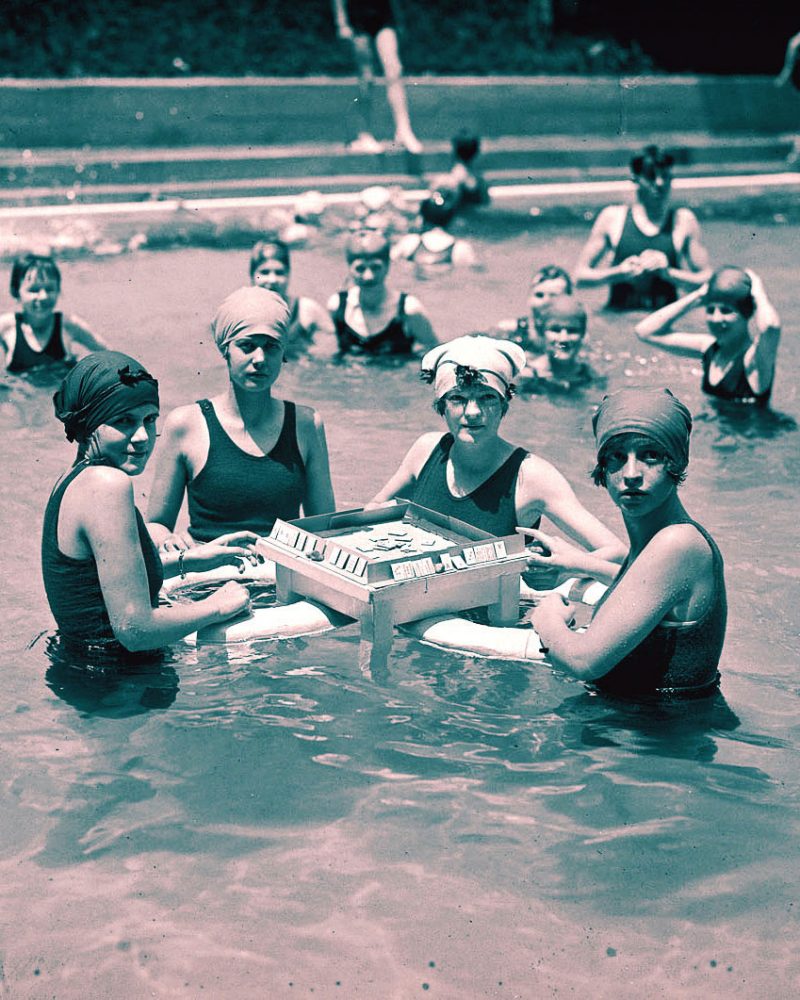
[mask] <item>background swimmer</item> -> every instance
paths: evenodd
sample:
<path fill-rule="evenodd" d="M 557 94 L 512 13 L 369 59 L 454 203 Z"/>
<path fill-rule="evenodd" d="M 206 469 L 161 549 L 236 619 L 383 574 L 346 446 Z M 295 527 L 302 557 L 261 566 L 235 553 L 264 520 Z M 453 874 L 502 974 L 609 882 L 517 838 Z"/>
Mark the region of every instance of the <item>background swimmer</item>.
<path fill-rule="evenodd" d="M 708 279 L 708 254 L 702 242 L 699 224 L 693 212 L 686 208 L 673 208 L 670 203 L 673 157 L 651 144 L 631 159 L 630 166 L 632 179 L 636 187 L 636 202 L 632 205 L 614 205 L 606 207 L 598 216 L 576 265 L 574 274 L 577 286 L 611 285 L 607 308 L 622 310 L 658 308 L 677 299 L 677 283 L 696 286 Z"/>
<path fill-rule="evenodd" d="M 347 241 L 346 252 L 352 286 L 332 296 L 328 302 L 340 354 L 381 355 L 410 355 L 417 345 L 428 347 L 438 342 L 422 305 L 415 296 L 390 290 L 386 284 L 390 263 L 390 247 L 386 236 L 373 230 L 353 234 Z"/>
<path fill-rule="evenodd" d="M 646 343 L 685 356 L 702 358 L 703 375 L 702 388 L 705 393 L 718 399 L 766 406 L 770 398 L 781 331 L 780 317 L 768 298 L 762 282 L 754 272 L 726 265 L 715 271 L 708 283 L 645 318 L 635 327 L 637 336 Z M 673 324 L 698 306 L 705 308 L 708 333 L 672 331 Z"/>
<path fill-rule="evenodd" d="M 550 264 L 542 267 L 533 273 L 529 286 L 527 302 L 527 314 L 515 320 L 501 320 L 497 327 L 497 332 L 509 337 L 531 355 L 531 361 L 545 350 L 542 323 L 545 311 L 549 303 L 559 296 L 572 294 L 573 286 L 570 276 L 566 270 L 557 265 Z"/>
<path fill-rule="evenodd" d="M 472 242 L 455 238 L 446 228 L 455 217 L 459 204 L 458 191 L 454 188 L 443 188 L 431 192 L 420 204 L 419 215 L 421 231 L 403 236 L 391 250 L 391 260 L 413 260 L 417 277 L 424 279 L 454 266 L 476 266 L 478 262 Z"/>
<path fill-rule="evenodd" d="M 76 316 L 64 314 L 56 309 L 61 289 L 61 274 L 53 256 L 29 253 L 14 260 L 10 280 L 10 292 L 19 305 L 19 311 L 3 314 L 0 318 L 0 349 L 3 353 L 6 373 L 18 374 L 38 367 L 72 362 L 89 352 L 106 349 L 107 345 Z"/>
<path fill-rule="evenodd" d="M 535 392 L 552 388 L 568 391 L 587 384 L 593 380 L 594 374 L 589 364 L 579 356 L 587 331 L 587 313 L 582 304 L 571 296 L 563 295 L 552 300 L 543 312 L 542 330 L 545 347 L 544 353 L 534 357 L 530 356 L 525 368 L 519 378 L 518 385 L 521 392 Z"/>
<path fill-rule="evenodd" d="M 289 308 L 289 318 L 284 344 L 285 357 L 292 359 L 307 351 L 312 344 L 317 333 L 333 334 L 333 325 L 328 312 L 316 300 L 303 296 L 294 297 L 289 295 L 289 284 L 291 273 L 291 262 L 289 246 L 278 238 L 259 241 L 252 249 L 250 263 L 250 274 L 251 284 L 276 292 L 285 300 Z"/>

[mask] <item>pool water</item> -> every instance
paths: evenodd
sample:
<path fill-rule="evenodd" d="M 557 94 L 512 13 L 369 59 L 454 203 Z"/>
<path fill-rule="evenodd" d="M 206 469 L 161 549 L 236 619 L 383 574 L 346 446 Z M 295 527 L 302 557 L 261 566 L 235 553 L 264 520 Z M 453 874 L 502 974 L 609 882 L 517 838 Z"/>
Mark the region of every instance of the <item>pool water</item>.
<path fill-rule="evenodd" d="M 617 997 L 787 997 L 800 993 L 800 822 L 797 505 L 800 350 L 795 330 L 798 229 L 711 223 L 705 229 L 713 260 L 740 262 L 757 268 L 785 321 L 772 415 L 722 418 L 700 397 L 698 364 L 641 348 L 627 318 L 591 314 L 588 353 L 610 388 L 626 383 L 669 384 L 697 417 L 685 505 L 716 536 L 726 559 L 730 612 L 719 697 L 655 708 L 609 700 L 545 666 L 464 658 L 397 637 L 387 672 L 376 679 L 360 674 L 355 627 L 313 638 L 222 648 L 176 647 L 164 663 L 89 677 L 47 653 L 51 623 L 37 566 L 41 515 L 51 484 L 72 458 L 44 388 L 20 384 L 0 395 L 5 616 L 1 645 L 6 691 L 0 715 L 2 773 L 0 995 L 17 998 L 262 997 L 464 998 Z M 79 312 L 114 344 L 144 361 L 161 381 L 163 409 L 221 390 L 226 378 L 206 328 L 216 304 L 246 276 L 247 253 L 185 250 L 72 263 L 65 268 L 64 307 Z M 288 364 L 278 386 L 288 397 L 315 404 L 325 417 L 338 507 L 358 506 L 380 487 L 416 436 L 439 422 L 413 366 L 371 367 L 304 361 Z M 481 240 L 485 271 L 446 275 L 415 287 L 441 336 L 448 338 L 524 312 L 525 278 L 532 265 L 573 262 L 586 231 L 560 228 Z M 577 395 L 513 400 L 505 425 L 508 437 L 555 461 L 592 509 L 621 531 L 621 522 L 606 495 L 591 484 L 590 414 L 603 389 L 593 385 Z M 339 248 L 321 245 L 296 253 L 292 287 L 324 301 L 345 275 Z M 143 504 L 152 469 L 135 482 Z M 594 307 L 603 295 L 580 295 Z"/>

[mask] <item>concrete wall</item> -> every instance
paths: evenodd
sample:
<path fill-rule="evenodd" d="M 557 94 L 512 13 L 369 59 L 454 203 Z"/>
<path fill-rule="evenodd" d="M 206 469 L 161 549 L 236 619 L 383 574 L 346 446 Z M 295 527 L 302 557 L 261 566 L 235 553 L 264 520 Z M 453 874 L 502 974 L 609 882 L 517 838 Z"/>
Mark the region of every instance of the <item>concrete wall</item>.
<path fill-rule="evenodd" d="M 353 137 L 358 122 L 353 109 L 357 91 L 354 79 L 227 79 L 198 78 L 152 80 L 0 80 L 0 146 L 9 149 L 255 145 L 288 145 L 325 142 L 341 143 Z M 696 132 L 759 135 L 800 132 L 800 95 L 791 88 L 776 89 L 770 77 L 520 78 L 417 78 L 407 80 L 414 128 L 423 139 L 443 139 L 466 125 L 486 137 L 547 134 L 616 136 Z M 375 134 L 389 136 L 391 129 L 383 95 L 377 95 Z"/>

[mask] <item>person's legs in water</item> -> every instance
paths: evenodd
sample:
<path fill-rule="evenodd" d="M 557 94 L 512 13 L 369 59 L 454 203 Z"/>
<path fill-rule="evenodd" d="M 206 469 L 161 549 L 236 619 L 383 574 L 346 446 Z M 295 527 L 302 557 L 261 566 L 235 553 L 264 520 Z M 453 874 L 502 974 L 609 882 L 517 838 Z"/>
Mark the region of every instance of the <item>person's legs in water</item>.
<path fill-rule="evenodd" d="M 393 116 L 395 127 L 395 142 L 414 155 L 422 152 L 422 145 L 414 133 L 410 122 L 406 94 L 402 76 L 402 65 L 400 60 L 397 35 L 392 27 L 384 27 L 375 36 L 375 46 L 383 68 L 386 85 L 387 99 Z"/>

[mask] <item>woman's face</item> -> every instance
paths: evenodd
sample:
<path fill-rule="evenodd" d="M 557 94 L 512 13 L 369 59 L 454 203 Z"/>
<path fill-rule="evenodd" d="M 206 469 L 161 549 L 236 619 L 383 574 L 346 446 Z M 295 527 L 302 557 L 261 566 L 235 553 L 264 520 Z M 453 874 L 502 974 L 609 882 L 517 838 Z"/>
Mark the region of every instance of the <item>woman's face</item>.
<path fill-rule="evenodd" d="M 270 258 L 262 261 L 254 271 L 252 277 L 252 284 L 275 292 L 285 298 L 287 294 L 290 274 L 289 268 L 282 260 L 275 258 Z"/>
<path fill-rule="evenodd" d="M 720 343 L 735 341 L 747 335 L 748 331 L 748 320 L 729 303 L 709 301 L 705 306 L 707 326 L 711 335 Z"/>
<path fill-rule="evenodd" d="M 546 351 L 550 360 L 564 363 L 571 362 L 576 358 L 583 342 L 585 331 L 585 326 L 581 319 L 553 317 L 544 321 L 543 335 Z"/>
<path fill-rule="evenodd" d="M 87 454 L 94 460 L 100 459 L 132 476 L 140 474 L 144 469 L 154 447 L 157 434 L 156 425 L 160 410 L 153 404 L 143 404 L 130 410 L 110 423 L 100 425 L 91 435 Z"/>
<path fill-rule="evenodd" d="M 457 387 L 451 390 L 443 397 L 444 403 L 443 415 L 449 431 L 455 439 L 464 443 L 481 443 L 497 436 L 500 423 L 504 415 L 504 401 L 497 391 L 487 386 L 473 386 L 466 388 Z"/>
<path fill-rule="evenodd" d="M 667 470 L 665 453 L 652 439 L 640 434 L 625 434 L 612 438 L 604 451 L 603 460 L 606 472 L 606 486 L 613 501 L 626 515 L 637 517 L 653 511 L 663 504 L 676 490 L 676 483 Z"/>
<path fill-rule="evenodd" d="M 382 257 L 370 256 L 368 257 L 356 257 L 350 263 L 349 268 L 351 277 L 355 285 L 360 288 L 369 288 L 381 286 L 385 283 L 390 263 Z"/>
<path fill-rule="evenodd" d="M 253 334 L 236 338 L 228 345 L 227 358 L 230 381 L 237 387 L 246 391 L 257 392 L 270 389 L 279 375 L 284 356 L 283 349 L 279 341 L 275 338 L 266 334 Z"/>
<path fill-rule="evenodd" d="M 563 277 L 556 277 L 543 280 L 531 286 L 529 292 L 527 304 L 534 318 L 538 320 L 541 316 L 542 312 L 552 300 L 567 293 L 567 283 Z"/>
<path fill-rule="evenodd" d="M 33 267 L 26 272 L 20 283 L 18 298 L 22 311 L 26 319 L 34 326 L 40 325 L 46 321 L 51 319 L 60 293 L 60 285 L 56 279 L 39 268 Z"/>

